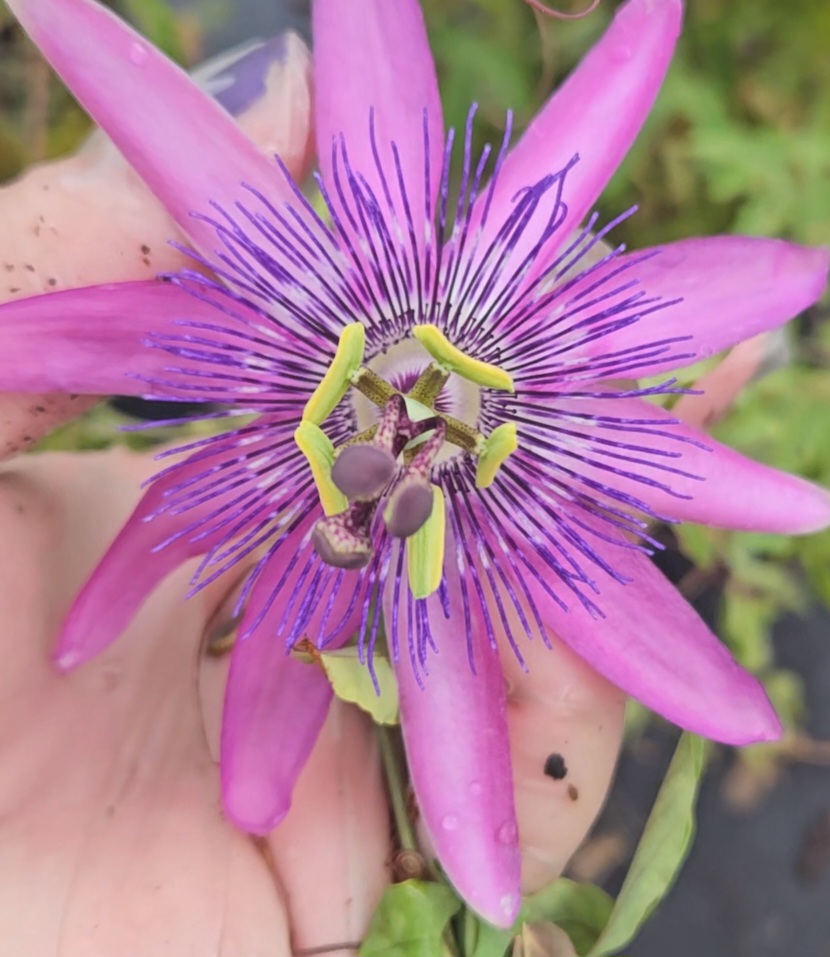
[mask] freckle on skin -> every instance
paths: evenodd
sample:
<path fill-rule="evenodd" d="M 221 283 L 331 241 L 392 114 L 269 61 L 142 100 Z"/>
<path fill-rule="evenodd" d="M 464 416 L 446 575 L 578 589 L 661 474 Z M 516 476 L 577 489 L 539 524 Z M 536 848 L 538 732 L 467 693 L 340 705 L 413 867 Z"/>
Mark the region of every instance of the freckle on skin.
<path fill-rule="evenodd" d="M 568 786 L 567 793 L 570 800 L 574 802 L 578 800 L 579 794 L 578 789 L 572 784 Z"/>
<path fill-rule="evenodd" d="M 562 755 L 558 753 L 552 753 L 546 759 L 543 770 L 545 775 L 550 777 L 556 781 L 564 779 L 569 771 Z"/>

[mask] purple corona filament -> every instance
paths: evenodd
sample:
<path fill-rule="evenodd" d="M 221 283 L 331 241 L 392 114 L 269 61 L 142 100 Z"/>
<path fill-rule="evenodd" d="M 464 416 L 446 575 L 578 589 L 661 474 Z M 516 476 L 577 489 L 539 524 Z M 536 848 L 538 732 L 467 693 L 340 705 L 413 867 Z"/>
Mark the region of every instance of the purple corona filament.
<path fill-rule="evenodd" d="M 522 579 L 532 576 L 565 607 L 575 600 L 598 618 L 603 614 L 595 579 L 597 569 L 625 580 L 591 544 L 597 539 L 648 552 L 661 546 L 646 532 L 651 521 L 672 521 L 635 494 L 638 484 L 672 492 L 672 477 L 696 478 L 681 466 L 685 438 L 672 432 L 673 419 L 640 420 L 588 411 L 598 396 L 627 398 L 677 393 L 673 379 L 658 387 L 585 392 L 582 383 L 633 376 L 657 355 L 677 365 L 692 358 L 683 337 L 662 338 L 624 350 L 602 349 L 602 338 L 674 304 L 638 287 L 635 259 L 607 268 L 624 250 L 623 245 L 597 256 L 596 216 L 565 245 L 557 232 L 567 210 L 568 177 L 580 158 L 518 191 L 505 221 L 484 240 L 481 227 L 491 213 L 489 200 L 479 223 L 471 216 L 491 154 L 488 148 L 476 164 L 472 143 L 473 106 L 465 129 L 461 185 L 452 221 L 448 216 L 453 130 L 447 137 L 439 193 L 424 236 L 417 234 L 395 143 L 383 150 L 371 117 L 369 130 L 380 196 L 352 165 L 344 139 L 332 142 L 333 184 L 330 191 L 318 180 L 332 226 L 316 215 L 297 189 L 296 207 L 277 208 L 251 187 L 249 202 L 216 211 L 210 221 L 222 245 L 217 262 L 204 260 L 227 286 L 191 271 L 168 279 L 234 318 L 236 304 L 260 313 L 261 323 L 240 320 L 236 335 L 216 338 L 208 325 L 181 320 L 181 335 L 152 336 L 148 344 L 172 356 L 167 377 L 146 380 L 165 394 L 175 387 L 189 398 L 207 394 L 246 399 L 232 414 L 259 413 L 257 423 L 201 442 L 206 469 L 167 489 L 159 511 L 184 509 L 222 495 L 222 505 L 177 535 L 217 536 L 194 578 L 194 591 L 264 547 L 254 578 L 279 549 L 287 528 L 308 519 L 317 504 L 317 491 L 290 440 L 306 401 L 327 369 L 319 351 L 292 350 L 269 331 L 269 312 L 277 307 L 297 336 L 334 343 L 345 322 L 361 322 L 366 329 L 366 366 L 411 337 L 416 324 L 437 323 L 463 353 L 508 371 L 516 385 L 515 394 L 480 387 L 474 428 L 486 436 L 505 421 L 517 424 L 519 447 L 487 490 L 476 487 L 473 455 L 461 449 L 414 475 L 400 463 L 401 441 L 345 446 L 332 477 L 354 504 L 315 527 L 297 560 L 305 587 L 329 601 L 348 586 L 365 609 L 358 641 L 362 652 L 376 645 L 383 590 L 406 594 L 396 534 L 412 534 L 431 512 L 430 481 L 443 489 L 465 583 L 466 629 L 472 628 L 471 605 L 493 644 L 498 627 L 519 656 L 519 639 L 533 627 L 547 635 Z M 385 624 L 392 649 L 408 643 L 419 671 L 432 635 L 426 600 L 410 598 L 414 610 Z M 320 601 L 290 600 L 297 583 L 285 574 L 268 602 L 283 609 L 276 630 L 293 641 L 301 637 Z M 359 431 L 349 394 L 327 418 L 323 428 L 337 448 Z M 421 367 L 392 369 L 391 384 L 404 393 L 429 363 L 425 352 Z M 486 197 L 497 188 L 512 120 L 508 114 L 505 139 L 492 160 Z M 384 535 L 378 505 L 397 471 L 397 485 L 390 495 L 393 536 Z M 540 275 L 532 276 L 532 264 L 554 243 L 565 248 Z M 212 471 L 213 452 L 238 447 L 236 464 Z M 210 363 L 215 370 L 202 387 L 187 364 L 194 359 Z M 532 543 L 535 561 L 513 555 L 516 535 Z M 535 241 L 519 258 L 513 253 L 531 225 Z M 337 568 L 362 568 L 358 582 L 346 583 Z M 435 399 L 435 413 L 444 413 L 452 401 L 444 390 Z M 430 155 L 428 121 L 424 116 L 423 152 Z M 225 497 L 240 488 L 230 513 Z M 263 497 L 273 508 L 262 516 Z"/>

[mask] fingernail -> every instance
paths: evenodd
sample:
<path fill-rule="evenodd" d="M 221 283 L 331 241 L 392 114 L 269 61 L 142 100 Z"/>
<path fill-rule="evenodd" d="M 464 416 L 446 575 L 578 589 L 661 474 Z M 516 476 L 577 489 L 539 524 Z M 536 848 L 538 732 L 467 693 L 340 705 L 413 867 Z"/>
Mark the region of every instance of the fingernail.
<path fill-rule="evenodd" d="M 266 82 L 269 70 L 273 64 L 285 62 L 288 50 L 288 35 L 284 33 L 266 40 L 256 40 L 220 54 L 208 60 L 192 73 L 194 79 L 229 112 L 235 116 L 241 115 L 257 100 L 266 94 Z"/>

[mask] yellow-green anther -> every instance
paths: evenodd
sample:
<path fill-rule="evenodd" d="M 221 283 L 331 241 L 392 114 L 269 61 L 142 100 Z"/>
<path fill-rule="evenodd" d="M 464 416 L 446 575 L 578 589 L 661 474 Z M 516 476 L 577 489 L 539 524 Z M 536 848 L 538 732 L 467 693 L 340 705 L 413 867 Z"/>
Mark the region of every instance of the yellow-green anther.
<path fill-rule="evenodd" d="M 359 321 L 346 326 L 341 333 L 334 358 L 329 368 L 304 408 L 303 419 L 318 425 L 322 424 L 341 401 L 361 367 L 365 349 L 365 329 Z"/>
<path fill-rule="evenodd" d="M 422 527 L 406 540 L 409 588 L 414 598 L 427 598 L 437 590 L 441 582 L 444 556 L 446 515 L 442 490 L 433 484 L 433 507 L 430 516 Z"/>
<path fill-rule="evenodd" d="M 318 426 L 309 420 L 303 420 L 293 435 L 295 442 L 307 460 L 315 483 L 322 506 L 327 516 L 338 514 L 348 509 L 348 501 L 345 495 L 336 487 L 331 478 L 331 470 L 336 455 L 332 442 Z"/>
<path fill-rule="evenodd" d="M 436 361 L 443 367 L 478 385 L 513 393 L 515 390 L 512 378 L 507 372 L 491 364 L 470 357 L 449 342 L 444 334 L 433 324 L 414 325 L 413 334 Z"/>
<path fill-rule="evenodd" d="M 476 487 L 481 488 L 487 488 L 492 484 L 499 469 L 506 460 L 518 448 L 517 433 L 515 423 L 508 422 L 500 425 L 484 440 L 478 457 L 476 477 Z"/>

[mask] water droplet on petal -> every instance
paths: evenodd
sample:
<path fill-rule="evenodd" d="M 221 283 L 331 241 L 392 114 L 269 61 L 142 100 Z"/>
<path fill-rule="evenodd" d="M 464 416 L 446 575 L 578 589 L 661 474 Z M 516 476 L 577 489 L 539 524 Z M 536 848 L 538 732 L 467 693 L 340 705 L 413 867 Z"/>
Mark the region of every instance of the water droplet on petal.
<path fill-rule="evenodd" d="M 136 41 L 131 44 L 129 54 L 129 58 L 132 64 L 136 66 L 140 66 L 144 64 L 148 57 L 148 48 L 143 44 Z"/>
<path fill-rule="evenodd" d="M 516 824 L 512 821 L 506 821 L 497 829 L 496 838 L 499 843 L 505 845 L 511 845 L 516 843 L 518 835 Z"/>
<path fill-rule="evenodd" d="M 518 898 L 517 894 L 506 894 L 501 898 L 500 903 L 503 913 L 509 917 L 514 917 L 517 910 Z"/>
<path fill-rule="evenodd" d="M 615 63 L 623 63 L 632 58 L 634 52 L 633 47 L 627 44 L 618 44 L 609 51 L 609 58 Z"/>
<path fill-rule="evenodd" d="M 441 822 L 443 829 L 447 831 L 453 831 L 457 829 L 459 822 L 457 815 L 446 815 Z"/>
<path fill-rule="evenodd" d="M 471 796 L 480 796 L 483 792 L 483 785 L 479 780 L 475 780 L 470 783 L 469 789 Z"/>

